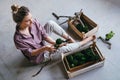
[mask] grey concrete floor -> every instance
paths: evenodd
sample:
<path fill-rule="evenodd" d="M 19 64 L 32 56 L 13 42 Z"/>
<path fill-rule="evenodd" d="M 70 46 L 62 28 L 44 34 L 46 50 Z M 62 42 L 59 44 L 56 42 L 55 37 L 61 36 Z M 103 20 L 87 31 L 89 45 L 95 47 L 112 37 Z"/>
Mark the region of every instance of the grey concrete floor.
<path fill-rule="evenodd" d="M 120 58 L 120 47 L 119 43 L 120 39 L 120 12 L 120 0 L 1 0 L 0 3 L 0 80 L 44 80 L 66 80 L 66 75 L 64 71 L 63 66 L 61 62 L 58 62 L 52 63 L 43 69 L 43 70 L 40 74 L 35 77 L 31 77 L 34 73 L 38 71 L 41 66 L 42 65 L 31 65 L 25 58 L 20 51 L 16 49 L 13 41 L 13 37 L 15 29 L 15 24 L 12 19 L 11 9 L 11 5 L 15 3 L 29 7 L 33 15 L 33 17 L 38 19 L 43 26 L 48 20 L 53 20 L 59 23 L 65 20 L 62 20 L 58 21 L 50 14 L 53 12 L 57 13 L 59 15 L 69 15 L 71 16 L 76 12 L 80 11 L 81 8 L 85 14 L 99 25 L 99 29 L 96 36 L 100 36 L 104 37 L 106 33 L 110 32 L 112 29 L 115 33 L 115 35 L 110 41 L 112 44 L 112 48 L 110 51 L 107 47 L 107 45 L 103 44 L 101 41 L 97 40 L 97 44 L 100 50 L 105 57 L 106 58 L 104 66 L 100 68 L 93 70 L 77 76 L 69 80 L 119 80 L 120 78 L 120 73 L 119 75 L 120 67 L 120 62 L 119 64 Z M 67 28 L 67 24 L 64 24 L 63 27 L 65 29 Z"/>

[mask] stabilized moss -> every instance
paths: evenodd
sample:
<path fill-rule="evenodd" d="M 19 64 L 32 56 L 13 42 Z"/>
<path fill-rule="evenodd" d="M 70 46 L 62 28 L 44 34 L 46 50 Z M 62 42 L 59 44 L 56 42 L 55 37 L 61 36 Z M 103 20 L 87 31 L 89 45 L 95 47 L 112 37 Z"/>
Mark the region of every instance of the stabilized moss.
<path fill-rule="evenodd" d="M 87 25 L 86 24 L 83 28 L 82 24 L 77 24 L 76 27 L 80 32 L 85 32 L 86 34 L 89 30 Z"/>
<path fill-rule="evenodd" d="M 63 44 L 61 43 L 66 42 L 64 41 L 60 38 L 59 37 L 56 41 L 56 44 L 53 46 L 57 49 L 58 49 L 60 44 Z"/>
<path fill-rule="evenodd" d="M 81 21 L 74 21 L 74 24 L 77 29 L 81 32 L 87 33 L 89 31 L 93 29 L 92 25 L 90 25 L 82 16 L 81 18 L 82 23 L 83 21 L 84 26 L 79 22 Z M 76 25 L 76 23 L 77 23 L 77 24 Z"/>
<path fill-rule="evenodd" d="M 71 69 L 72 68 L 78 66 L 90 61 L 95 61 L 99 59 L 99 56 L 95 54 L 92 50 L 92 48 L 88 48 L 82 51 L 78 52 L 77 52 L 73 54 L 66 56 L 68 62 Z"/>

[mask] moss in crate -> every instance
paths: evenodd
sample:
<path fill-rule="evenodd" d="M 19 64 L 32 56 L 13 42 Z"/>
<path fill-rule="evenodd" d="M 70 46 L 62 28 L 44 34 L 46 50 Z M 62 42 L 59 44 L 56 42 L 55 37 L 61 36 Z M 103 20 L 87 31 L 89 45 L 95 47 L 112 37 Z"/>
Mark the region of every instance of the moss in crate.
<path fill-rule="evenodd" d="M 89 31 L 87 26 L 85 24 L 85 27 L 82 26 L 82 24 L 78 24 L 74 26 L 81 32 L 83 32 L 87 33 Z"/>
<path fill-rule="evenodd" d="M 85 56 L 87 59 L 87 61 L 95 61 L 99 59 L 99 56 L 93 52 L 92 48 L 88 48 L 82 51 L 82 52 Z"/>
<path fill-rule="evenodd" d="M 77 53 L 70 55 L 69 55 L 66 57 L 69 64 L 70 68 L 72 68 L 81 64 L 85 63 L 86 59 L 84 55 L 80 52 L 77 52 Z"/>
<path fill-rule="evenodd" d="M 71 69 L 72 68 L 78 66 L 90 61 L 95 61 L 99 59 L 99 56 L 93 53 L 92 49 L 90 48 L 88 48 L 82 51 L 78 52 L 77 52 L 73 54 L 66 56 L 68 62 Z"/>
<path fill-rule="evenodd" d="M 93 29 L 92 25 L 89 24 L 88 21 L 85 20 L 84 17 L 81 17 L 81 19 L 84 25 L 86 25 L 89 31 Z"/>

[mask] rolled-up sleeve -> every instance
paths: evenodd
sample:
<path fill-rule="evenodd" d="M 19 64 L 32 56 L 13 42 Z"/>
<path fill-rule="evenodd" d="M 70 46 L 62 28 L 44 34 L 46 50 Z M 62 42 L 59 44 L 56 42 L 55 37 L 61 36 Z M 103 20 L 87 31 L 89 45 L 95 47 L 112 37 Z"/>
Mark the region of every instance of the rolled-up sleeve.
<path fill-rule="evenodd" d="M 20 50 L 26 55 L 30 57 L 32 52 L 32 48 L 26 43 L 20 40 L 14 40 L 16 48 Z"/>

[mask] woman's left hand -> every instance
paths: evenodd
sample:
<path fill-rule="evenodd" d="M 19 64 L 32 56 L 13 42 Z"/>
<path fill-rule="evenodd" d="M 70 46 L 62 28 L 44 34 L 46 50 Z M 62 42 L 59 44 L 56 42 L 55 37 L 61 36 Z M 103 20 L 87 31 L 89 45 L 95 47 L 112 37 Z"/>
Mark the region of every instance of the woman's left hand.
<path fill-rule="evenodd" d="M 60 47 L 68 45 L 66 44 L 68 43 L 63 43 L 58 46 Z"/>

